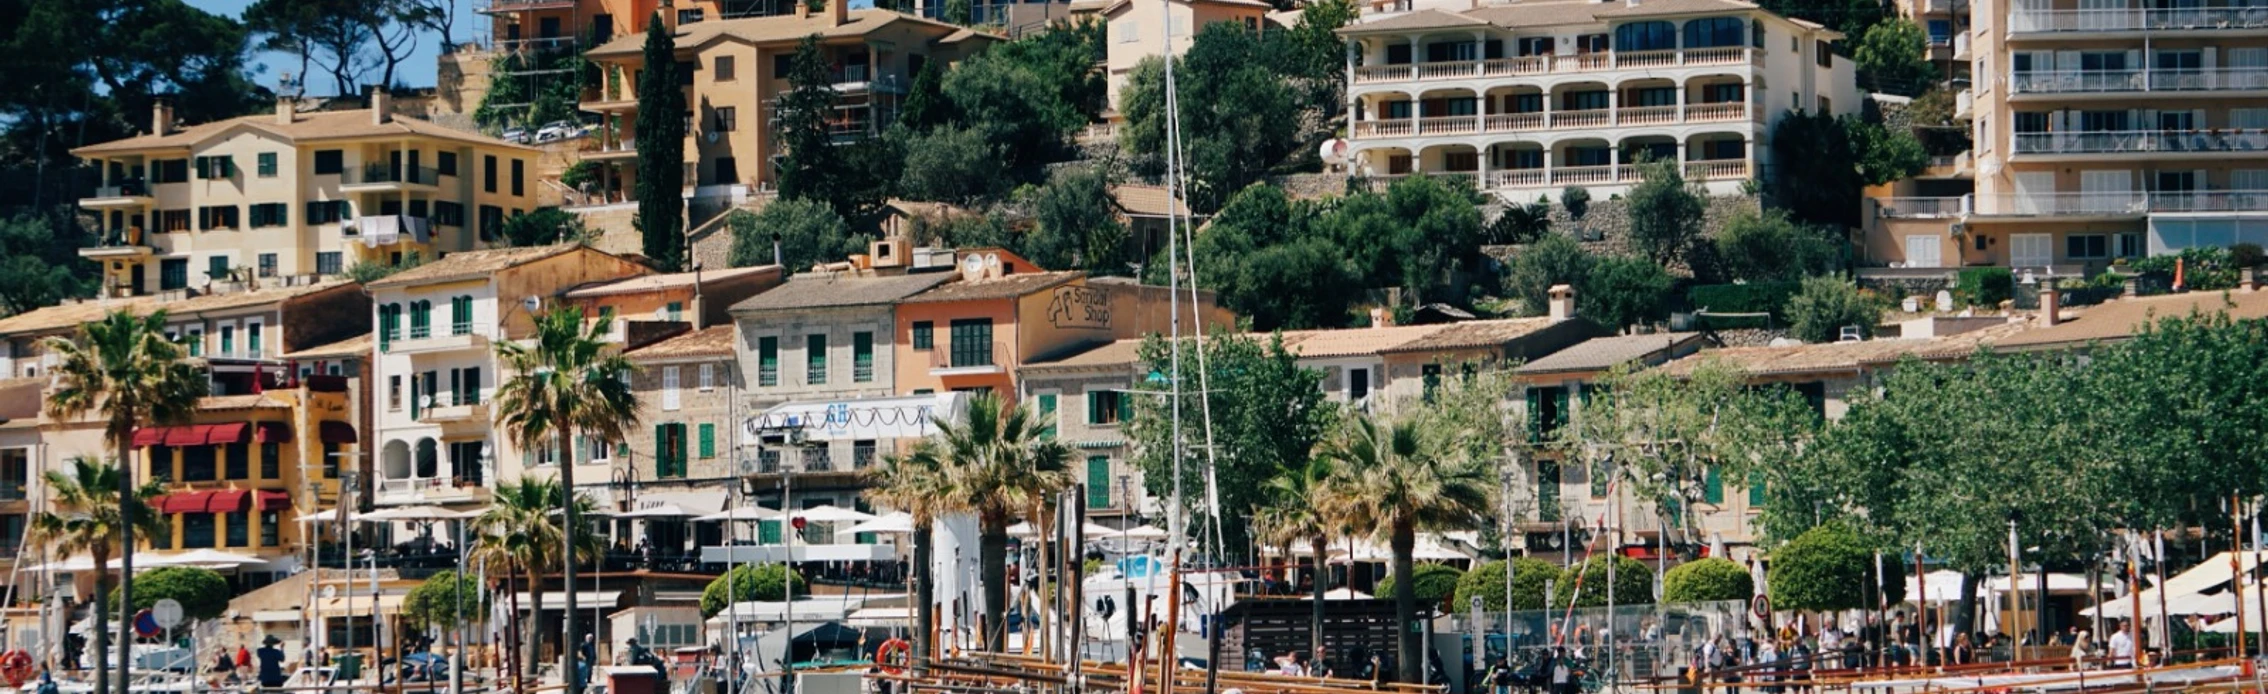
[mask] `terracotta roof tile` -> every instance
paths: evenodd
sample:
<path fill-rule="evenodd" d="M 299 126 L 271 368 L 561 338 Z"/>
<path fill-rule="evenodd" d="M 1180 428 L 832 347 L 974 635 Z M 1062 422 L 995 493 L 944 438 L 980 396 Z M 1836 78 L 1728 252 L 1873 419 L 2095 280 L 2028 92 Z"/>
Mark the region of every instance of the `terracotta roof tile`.
<path fill-rule="evenodd" d="M 730 310 L 734 313 L 776 310 L 792 310 L 893 304 L 952 279 L 954 273 L 923 273 L 894 276 L 870 277 L 817 274 L 799 275 L 776 287 L 734 305 Z"/>
<path fill-rule="evenodd" d="M 1502 345 L 1557 323 L 1553 318 L 1525 318 L 1466 321 L 1434 325 L 1438 330 L 1419 338 L 1383 351 L 1388 352 L 1410 352 L 1482 348 Z"/>
<path fill-rule="evenodd" d="M 312 347 L 296 352 L 283 355 L 285 359 L 303 360 L 334 359 L 356 357 L 365 357 L 371 353 L 373 345 L 372 335 L 366 333 L 361 335 L 336 342 Z"/>
<path fill-rule="evenodd" d="M 1428 9 L 1405 13 L 1373 21 L 1365 21 L 1351 24 L 1340 29 L 1339 34 L 1346 35 L 1448 28 L 1489 25 L 1488 21 L 1461 14 Z"/>
<path fill-rule="evenodd" d="M 625 353 L 625 356 L 633 360 L 653 360 L 711 356 L 731 356 L 734 352 L 735 325 L 720 325 L 678 335 Z"/>
<path fill-rule="evenodd" d="M 333 279 L 306 285 L 287 287 L 268 287 L 255 290 L 206 295 L 155 305 L 153 309 L 160 308 L 174 314 L 227 310 L 262 305 L 326 291 L 353 284 L 349 279 Z"/>
<path fill-rule="evenodd" d="M 723 281 L 751 275 L 781 271 L 777 265 L 764 265 L 750 267 L 675 273 L 642 275 L 587 284 L 568 291 L 563 295 L 569 298 L 584 298 L 666 290 L 692 286 L 696 280 L 704 284 Z"/>
<path fill-rule="evenodd" d="M 0 335 L 38 334 L 66 331 L 81 324 L 97 320 L 113 311 L 126 310 L 140 313 L 159 302 L 147 297 L 123 299 L 97 300 L 46 307 L 0 319 Z"/>
<path fill-rule="evenodd" d="M 1287 350 L 1303 358 L 1321 358 L 1364 355 L 1383 353 L 1430 335 L 1445 327 L 1440 325 L 1424 325 L 1285 332 L 1284 337 Z"/>
<path fill-rule="evenodd" d="M 1674 375 L 1688 375 L 1701 364 L 1713 361 L 1723 363 L 1751 375 L 1772 375 L 1846 371 L 1893 364 L 1909 356 L 1926 360 L 1959 359 L 2026 329 L 2024 324 L 2011 324 L 1967 332 L 1948 337 L 1920 339 L 1883 339 L 1851 342 L 1732 348 L 1702 352 L 1662 365 L 1665 371 Z"/>
<path fill-rule="evenodd" d="M 472 132 L 457 130 L 412 117 L 395 115 L 385 123 L 373 123 L 368 109 L 342 111 L 315 111 L 298 113 L 290 126 L 277 123 L 272 112 L 190 126 L 163 136 L 148 134 L 86 146 L 72 150 L 74 154 L 84 155 L 162 149 L 187 148 L 239 126 L 255 129 L 288 141 L 300 142 L 338 139 L 414 135 L 536 152 L 532 148 Z"/>
<path fill-rule="evenodd" d="M 1595 338 L 1524 364 L 1514 371 L 1521 373 L 1558 373 L 1608 370 L 1624 364 L 1647 360 L 1658 354 L 1671 354 L 1677 348 L 1700 340 L 1702 334 L 1693 332 L 1680 332 Z"/>
<path fill-rule="evenodd" d="M 679 50 L 695 48 L 718 40 L 729 39 L 749 43 L 793 42 L 815 33 L 823 39 L 862 36 L 898 22 L 907 22 L 924 28 L 940 39 L 964 40 L 974 37 L 1002 39 L 995 35 L 972 31 L 973 36 L 962 35 L 963 28 L 902 13 L 878 9 L 853 9 L 848 12 L 848 21 L 841 25 L 834 24 L 830 15 L 823 12 L 807 16 L 789 15 L 708 21 L 679 27 L 674 41 Z M 585 53 L 589 58 L 600 58 L 636 56 L 643 53 L 644 35 L 640 33 L 619 37 Z"/>
<path fill-rule="evenodd" d="M 2072 311 L 2074 315 L 2055 326 L 2031 330 L 2000 341 L 1998 345 L 2005 348 L 2022 349 L 2056 346 L 2077 346 L 2088 342 L 2117 340 L 2131 336 L 2147 325 L 2163 319 L 2199 313 L 2225 312 L 2233 319 L 2268 318 L 2268 292 L 2198 292 L 2118 299 Z"/>
<path fill-rule="evenodd" d="M 459 252 L 449 254 L 437 260 L 393 274 L 369 284 L 372 289 L 480 277 L 520 265 L 545 259 L 584 248 L 579 244 L 563 243 L 546 246 L 521 247 Z"/>
<path fill-rule="evenodd" d="M 1120 209 L 1129 216 L 1164 217 L 1173 214 L 1188 216 L 1189 210 L 1185 205 L 1173 200 L 1164 188 L 1159 186 L 1123 185 L 1112 188 L 1111 192 Z"/>
<path fill-rule="evenodd" d="M 968 281 L 949 282 L 904 299 L 903 303 L 927 303 L 1015 298 L 1050 289 L 1083 277 L 1084 273 L 1076 271 L 1012 274 L 997 278 Z"/>
<path fill-rule="evenodd" d="M 1759 9 L 1758 5 L 1737 0 L 1643 0 L 1635 6 L 1629 6 L 1623 3 L 1609 3 L 1600 5 L 1601 9 L 1594 13 L 1600 17 L 1629 17 L 1667 15 L 1694 13 L 1739 11 Z"/>

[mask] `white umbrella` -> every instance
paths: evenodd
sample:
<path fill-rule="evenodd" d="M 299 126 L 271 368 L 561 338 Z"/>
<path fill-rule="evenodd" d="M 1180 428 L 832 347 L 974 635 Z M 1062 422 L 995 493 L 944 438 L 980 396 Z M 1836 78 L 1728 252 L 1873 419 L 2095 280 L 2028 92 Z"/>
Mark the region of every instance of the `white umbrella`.
<path fill-rule="evenodd" d="M 869 521 L 852 526 L 846 531 L 854 533 L 909 533 L 913 531 L 913 517 L 908 513 L 900 511 L 886 514 Z"/>
<path fill-rule="evenodd" d="M 698 515 L 686 510 L 674 503 L 667 503 L 655 506 L 616 514 L 612 517 L 619 519 L 671 519 L 692 518 Z"/>
<path fill-rule="evenodd" d="M 846 509 L 830 505 L 824 505 L 795 511 L 788 514 L 794 517 L 801 518 L 808 522 L 830 523 L 835 522 L 861 522 L 874 519 L 876 516 L 850 509 Z"/>
<path fill-rule="evenodd" d="M 760 506 L 737 508 L 695 517 L 694 521 L 705 522 L 740 521 L 745 522 L 778 519 L 782 514 L 775 510 Z"/>
<path fill-rule="evenodd" d="M 471 511 L 460 512 L 440 507 L 426 505 L 388 508 L 366 513 L 354 515 L 354 520 L 367 522 L 382 521 L 430 521 L 466 519 L 479 514 Z"/>
<path fill-rule="evenodd" d="M 1157 540 L 1167 539 L 1170 535 L 1168 531 L 1148 525 L 1141 525 L 1112 533 L 1132 539 Z"/>
<path fill-rule="evenodd" d="M 1127 536 L 1123 531 L 1089 522 L 1083 524 L 1083 531 L 1089 541 L 1100 540 L 1116 539 Z M 1008 535 L 1018 537 L 1032 537 L 1038 533 L 1038 529 L 1031 522 L 1022 522 L 1007 528 Z M 1131 539 L 1145 539 L 1138 535 Z"/>
<path fill-rule="evenodd" d="M 210 549 L 198 549 L 172 554 L 152 555 L 145 559 L 142 565 L 154 567 L 167 566 L 191 566 L 203 568 L 233 568 L 247 565 L 267 563 L 267 560 L 243 554 Z"/>
<path fill-rule="evenodd" d="M 1325 593 L 1325 600 L 1340 600 L 1371 599 L 1371 595 L 1357 591 L 1347 587 L 1342 587 L 1330 590 Z"/>

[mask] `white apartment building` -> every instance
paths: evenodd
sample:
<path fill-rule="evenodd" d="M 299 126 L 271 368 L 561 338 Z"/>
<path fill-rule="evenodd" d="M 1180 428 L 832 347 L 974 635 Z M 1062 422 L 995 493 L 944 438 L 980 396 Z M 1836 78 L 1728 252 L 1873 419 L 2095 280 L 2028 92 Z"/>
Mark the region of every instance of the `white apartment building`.
<path fill-rule="evenodd" d="M 576 244 L 457 253 L 370 283 L 375 346 L 373 398 L 375 433 L 366 437 L 375 453 L 375 504 L 382 505 L 484 503 L 491 485 L 526 473 L 556 474 L 556 450 L 525 451 L 493 426 L 496 416 L 490 407 L 497 387 L 507 376 L 495 355 L 496 341 L 525 339 L 532 334 L 535 315 L 552 307 L 561 292 L 584 283 L 650 273 L 638 263 Z M 576 456 L 585 480 L 604 481 L 609 471 L 603 444 L 594 442 Z"/>
<path fill-rule="evenodd" d="M 1521 201 L 1581 185 L 1598 197 L 1623 192 L 1640 179 L 1635 163 L 1643 156 L 1680 161 L 1689 180 L 1703 181 L 1713 194 L 1733 194 L 1769 166 L 1768 132 L 1780 116 L 1796 110 L 1847 114 L 1860 108 L 1852 62 L 1831 52 L 1840 34 L 1816 23 L 1784 18 L 1737 0 L 1528 0 L 1491 4 L 1476 0 L 1385 0 L 1368 7 L 1361 21 L 1339 31 L 1347 40 L 1347 96 L 1353 119 L 1348 150 L 1350 172 L 1376 179 L 1419 173 L 1471 175 L 1484 188 Z"/>

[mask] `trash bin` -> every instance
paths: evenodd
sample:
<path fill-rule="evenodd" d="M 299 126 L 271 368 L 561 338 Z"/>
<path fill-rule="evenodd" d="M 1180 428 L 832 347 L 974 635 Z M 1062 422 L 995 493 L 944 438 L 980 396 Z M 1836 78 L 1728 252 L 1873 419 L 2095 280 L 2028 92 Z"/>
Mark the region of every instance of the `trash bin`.
<path fill-rule="evenodd" d="M 334 681 L 351 681 L 359 679 L 362 662 L 362 655 L 358 652 L 349 651 L 338 655 L 334 662 Z"/>

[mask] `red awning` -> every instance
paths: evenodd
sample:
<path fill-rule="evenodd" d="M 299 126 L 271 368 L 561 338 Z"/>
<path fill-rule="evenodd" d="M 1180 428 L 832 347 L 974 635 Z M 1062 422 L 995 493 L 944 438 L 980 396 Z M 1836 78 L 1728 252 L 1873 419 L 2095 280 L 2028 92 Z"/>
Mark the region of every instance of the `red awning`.
<path fill-rule="evenodd" d="M 271 510 L 288 509 L 292 507 L 292 503 L 289 493 L 281 491 L 267 490 L 259 490 L 255 492 L 255 497 L 259 510 L 266 511 Z"/>
<path fill-rule="evenodd" d="M 206 445 L 210 430 L 210 425 L 182 425 L 184 426 L 168 427 L 165 433 L 164 445 L 178 447 Z"/>
<path fill-rule="evenodd" d="M 288 424 L 280 422 L 258 422 L 253 425 L 253 437 L 256 442 L 265 443 L 286 443 L 292 441 L 292 430 Z"/>
<path fill-rule="evenodd" d="M 323 421 L 318 424 L 321 443 L 356 443 L 358 439 L 357 433 L 353 425 L 347 422 L 339 421 Z"/>
<path fill-rule="evenodd" d="M 217 490 L 211 492 L 203 511 L 211 513 L 231 513 L 245 510 L 250 493 L 245 490 Z"/>
<path fill-rule="evenodd" d="M 214 445 L 247 442 L 251 426 L 244 422 L 233 422 L 208 425 L 207 434 L 205 444 Z"/>
<path fill-rule="evenodd" d="M 153 506 L 158 512 L 166 514 L 191 513 L 205 513 L 213 491 L 193 491 L 164 495 L 154 499 Z"/>
<path fill-rule="evenodd" d="M 168 431 L 172 427 L 143 427 L 135 430 L 133 434 L 130 447 L 139 448 L 159 445 L 163 443 L 167 436 Z"/>

